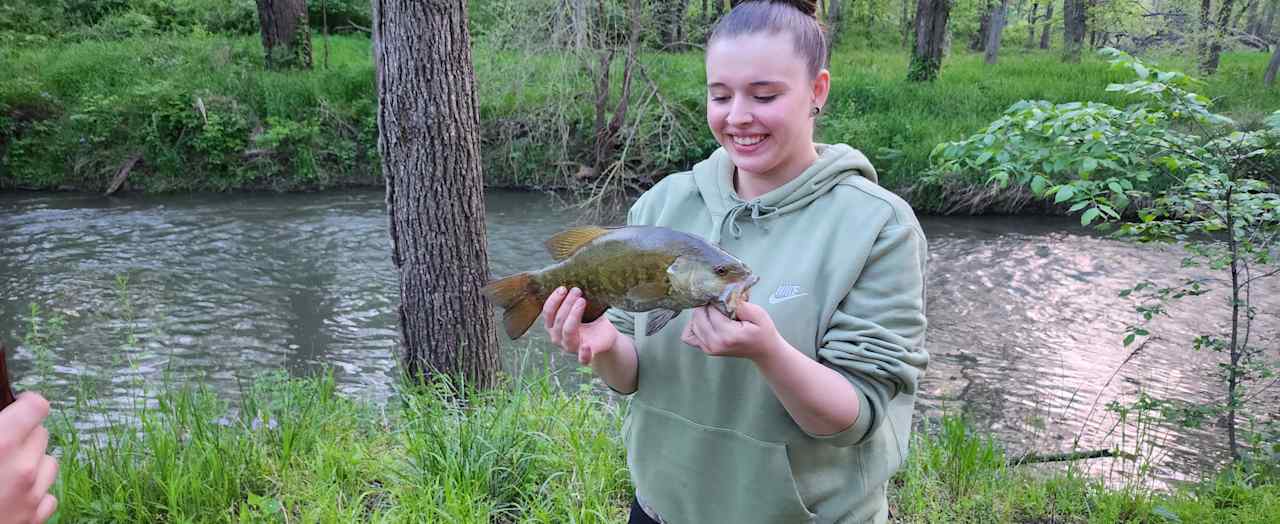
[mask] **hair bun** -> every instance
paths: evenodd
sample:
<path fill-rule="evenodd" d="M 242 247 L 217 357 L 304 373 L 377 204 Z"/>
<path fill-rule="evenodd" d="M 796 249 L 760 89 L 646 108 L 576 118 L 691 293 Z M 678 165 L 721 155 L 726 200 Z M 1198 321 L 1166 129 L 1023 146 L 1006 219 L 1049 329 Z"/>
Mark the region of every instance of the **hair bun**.
<path fill-rule="evenodd" d="M 805 14 L 816 19 L 818 9 L 817 0 L 772 0 L 772 3 L 783 4 L 791 6 Z"/>

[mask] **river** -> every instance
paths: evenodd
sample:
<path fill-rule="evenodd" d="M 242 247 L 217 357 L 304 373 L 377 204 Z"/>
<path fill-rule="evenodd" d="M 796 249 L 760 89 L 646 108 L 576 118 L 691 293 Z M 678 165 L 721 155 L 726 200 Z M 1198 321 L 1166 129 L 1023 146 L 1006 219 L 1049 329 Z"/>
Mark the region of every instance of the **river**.
<path fill-rule="evenodd" d="M 331 366 L 342 392 L 377 402 L 391 394 L 395 370 L 397 278 L 390 261 L 383 193 L 374 189 L 303 194 L 211 194 L 107 197 L 54 193 L 0 193 L 0 338 L 12 347 L 34 332 L 44 343 L 20 344 L 10 361 L 20 388 L 37 388 L 63 407 L 82 394 L 108 403 L 106 413 L 149 398 L 159 384 L 206 383 L 234 400 L 246 381 L 275 369 L 306 376 Z M 964 411 L 979 428 L 992 431 L 1014 451 L 1066 451 L 1079 435 L 1079 447 L 1138 446 L 1151 461 L 1150 481 L 1158 483 L 1194 478 L 1226 457 L 1221 428 L 1171 430 L 1117 422 L 1103 407 L 1112 400 L 1131 401 L 1140 392 L 1198 403 L 1223 396 L 1221 384 L 1209 379 L 1218 355 L 1190 350 L 1192 336 L 1228 326 L 1222 293 L 1190 299 L 1151 327 L 1156 336 L 1131 362 L 1121 342 L 1124 325 L 1136 319 L 1132 303 L 1117 292 L 1143 278 L 1220 278 L 1223 273 L 1201 268 L 1180 268 L 1181 250 L 1137 245 L 1100 237 L 1067 217 L 925 217 L 921 217 L 929 242 L 928 309 L 931 362 L 923 380 L 918 412 L 929 416 Z M 492 191 L 486 196 L 489 251 L 494 275 L 539 267 L 551 261 L 540 242 L 576 219 L 545 194 Z M 573 360 L 552 350 L 539 324 L 529 337 L 503 346 L 504 365 L 510 370 L 556 368 L 556 376 L 574 386 L 585 380 Z M 1278 328 L 1276 284 L 1265 283 L 1252 291 L 1258 311 L 1252 342 L 1274 348 Z M 1132 475 L 1133 463 L 1102 458 L 1080 464 L 1103 476 Z M 113 418 L 101 416 L 80 422 L 88 432 Z M 1262 411 L 1276 413 L 1277 395 L 1267 392 Z"/>

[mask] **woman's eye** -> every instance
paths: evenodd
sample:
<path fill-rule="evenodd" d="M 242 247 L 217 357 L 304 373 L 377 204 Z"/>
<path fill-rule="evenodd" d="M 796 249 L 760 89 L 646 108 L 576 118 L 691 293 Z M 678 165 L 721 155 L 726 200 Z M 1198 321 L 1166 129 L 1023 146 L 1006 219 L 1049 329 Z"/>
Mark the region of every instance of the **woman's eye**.
<path fill-rule="evenodd" d="M 730 98 L 726 96 L 714 96 L 709 99 L 714 102 L 722 102 L 726 101 Z"/>
<path fill-rule="evenodd" d="M 766 96 L 758 96 L 754 97 L 759 101 L 764 102 L 769 102 L 777 98 L 777 95 L 770 95 Z"/>

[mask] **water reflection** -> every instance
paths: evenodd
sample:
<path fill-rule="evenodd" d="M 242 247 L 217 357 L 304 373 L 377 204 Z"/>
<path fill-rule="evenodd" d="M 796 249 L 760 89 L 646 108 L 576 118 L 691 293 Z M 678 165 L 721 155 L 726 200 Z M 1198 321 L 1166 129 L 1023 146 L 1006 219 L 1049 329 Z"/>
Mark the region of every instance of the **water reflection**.
<path fill-rule="evenodd" d="M 0 336 L 12 344 L 30 333 L 31 303 L 41 306 L 41 319 L 62 318 L 61 335 L 55 336 L 42 369 L 39 344 L 22 344 L 13 360 L 20 387 L 39 387 L 65 406 L 81 394 L 126 405 L 160 380 L 207 383 L 234 398 L 242 382 L 277 369 L 304 376 L 332 367 L 342 392 L 376 401 L 390 395 L 396 362 L 398 284 L 390 261 L 382 192 L 352 191 L 317 194 L 138 196 L 115 198 L 63 194 L 0 195 Z M 1112 428 L 1114 416 L 1103 409 L 1111 400 L 1131 400 L 1140 391 L 1197 402 L 1219 397 L 1220 386 L 1202 379 L 1215 369 L 1214 356 L 1187 350 L 1194 335 L 1223 329 L 1220 292 L 1184 305 L 1151 327 L 1160 337 L 1121 368 L 1128 354 L 1120 342 L 1125 325 L 1136 320 L 1131 303 L 1116 292 L 1152 274 L 1165 278 L 1217 278 L 1207 269 L 1177 269 L 1181 251 L 1118 243 L 1083 231 L 1070 219 L 927 217 L 923 220 L 931 246 L 928 289 L 930 366 L 922 386 L 921 411 L 933 415 L 960 408 L 1015 448 L 1048 451 L 1116 445 L 1131 427 Z M 502 275 L 549 264 L 541 241 L 575 220 L 540 194 L 493 192 L 486 199 L 491 272 Z M 1159 479 L 1180 479 L 1225 456 L 1214 429 L 1148 435 L 1167 456 L 1155 469 Z M 555 367 L 564 383 L 580 384 L 576 361 L 551 350 L 539 322 L 521 342 L 504 342 L 504 366 L 511 370 Z M 1256 343 L 1274 348 L 1277 324 L 1273 283 L 1253 289 L 1260 315 L 1253 334 Z M 1102 470 L 1118 467 L 1117 462 L 1089 461 Z M 1264 400 L 1264 410 L 1278 405 L 1274 395 Z M 90 419 L 86 428 L 107 423 Z"/>

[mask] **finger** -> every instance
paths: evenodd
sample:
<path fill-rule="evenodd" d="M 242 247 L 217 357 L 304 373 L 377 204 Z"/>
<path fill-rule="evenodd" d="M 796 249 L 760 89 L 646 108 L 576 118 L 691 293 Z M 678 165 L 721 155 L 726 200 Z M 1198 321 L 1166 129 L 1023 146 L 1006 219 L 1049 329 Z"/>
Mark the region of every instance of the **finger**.
<path fill-rule="evenodd" d="M 40 463 L 45 456 L 49 438 L 49 431 L 42 426 L 38 426 L 28 435 L 27 440 L 23 442 L 21 450 L 16 458 L 21 472 L 31 472 L 35 474 L 30 477 L 25 478 L 23 482 L 31 482 L 32 484 L 23 486 L 24 489 L 33 488 L 38 478 Z"/>
<path fill-rule="evenodd" d="M 543 310 L 544 326 L 549 332 L 552 328 L 556 313 L 566 293 L 566 289 L 562 286 L 556 289 L 548 298 L 544 305 Z"/>
<path fill-rule="evenodd" d="M 57 498 L 52 495 L 45 495 L 38 507 L 35 516 L 35 522 L 42 523 L 51 518 L 57 507 Z"/>
<path fill-rule="evenodd" d="M 700 339 L 708 345 L 713 346 L 718 345 L 721 337 L 717 327 L 711 323 L 708 311 L 709 307 L 699 307 L 693 311 L 693 322 L 695 330 Z"/>
<path fill-rule="evenodd" d="M 564 345 L 568 348 L 578 348 L 581 342 L 581 324 L 582 316 L 586 306 L 586 300 L 582 298 L 577 298 L 569 309 L 570 311 L 563 327 Z"/>
<path fill-rule="evenodd" d="M 591 349 L 589 345 L 581 345 L 578 349 L 578 358 L 580 363 L 584 365 L 589 365 L 593 357 Z"/>
<path fill-rule="evenodd" d="M 45 455 L 40 463 L 32 493 L 32 499 L 35 500 L 48 493 L 56 479 L 56 475 L 59 468 L 57 460 L 53 456 Z"/>
<path fill-rule="evenodd" d="M 48 401 L 38 394 L 33 392 L 26 392 L 17 397 L 16 402 L 0 412 L 0 427 L 6 428 L 5 432 L 0 432 L 0 448 L 9 447 L 4 444 L 15 445 L 25 440 L 41 423 L 48 416 L 50 408 Z M 8 439 L 13 439 L 12 441 L 4 442 Z"/>
<path fill-rule="evenodd" d="M 563 301 L 560 305 L 555 315 L 555 319 L 551 331 L 555 332 L 563 342 L 564 325 L 570 315 L 572 310 L 571 306 L 580 295 L 580 291 L 575 288 L 568 292 Z"/>

